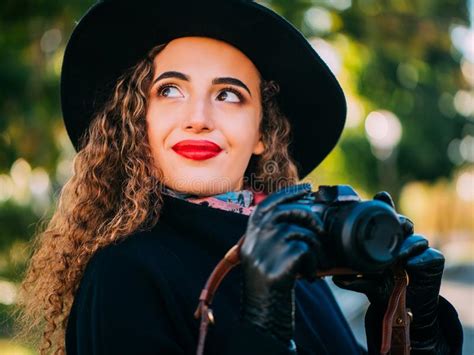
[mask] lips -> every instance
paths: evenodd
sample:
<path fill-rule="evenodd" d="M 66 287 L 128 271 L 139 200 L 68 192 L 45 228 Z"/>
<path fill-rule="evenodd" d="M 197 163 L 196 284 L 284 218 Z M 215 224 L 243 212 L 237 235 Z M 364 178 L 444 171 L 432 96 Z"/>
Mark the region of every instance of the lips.
<path fill-rule="evenodd" d="M 206 140 L 184 140 L 175 144 L 172 148 L 176 153 L 181 155 L 186 158 L 194 160 L 204 160 L 209 159 L 216 156 L 222 151 L 221 147 L 213 142 Z"/>

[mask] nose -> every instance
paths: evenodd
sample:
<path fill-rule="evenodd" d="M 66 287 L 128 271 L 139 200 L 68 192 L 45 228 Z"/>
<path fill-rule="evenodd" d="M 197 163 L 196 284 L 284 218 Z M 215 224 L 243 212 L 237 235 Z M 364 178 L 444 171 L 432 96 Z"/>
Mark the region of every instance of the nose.
<path fill-rule="evenodd" d="M 183 122 L 183 129 L 189 132 L 198 133 L 204 131 L 208 132 L 214 130 L 214 122 L 212 117 L 212 110 L 209 103 L 204 99 L 200 99 L 196 98 L 195 100 L 191 100 Z"/>

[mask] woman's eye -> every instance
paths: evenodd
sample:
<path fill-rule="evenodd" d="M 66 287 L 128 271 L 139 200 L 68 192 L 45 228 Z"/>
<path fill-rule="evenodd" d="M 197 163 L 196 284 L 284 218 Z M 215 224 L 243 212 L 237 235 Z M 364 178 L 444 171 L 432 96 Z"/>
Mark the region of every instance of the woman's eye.
<path fill-rule="evenodd" d="M 242 101 L 241 98 L 240 94 L 230 90 L 224 90 L 219 93 L 218 97 L 217 97 L 219 101 L 235 102 L 237 103 Z"/>
<path fill-rule="evenodd" d="M 183 97 L 183 96 L 179 90 L 174 86 L 168 85 L 169 86 L 164 86 L 158 89 L 158 95 L 161 96 L 175 98 L 179 97 Z"/>

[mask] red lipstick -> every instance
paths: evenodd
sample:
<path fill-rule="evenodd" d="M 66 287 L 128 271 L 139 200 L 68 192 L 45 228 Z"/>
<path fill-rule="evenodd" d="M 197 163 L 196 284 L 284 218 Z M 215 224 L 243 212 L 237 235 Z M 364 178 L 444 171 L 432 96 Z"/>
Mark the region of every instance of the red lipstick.
<path fill-rule="evenodd" d="M 222 150 L 222 148 L 213 142 L 206 140 L 184 140 L 179 142 L 172 146 L 172 149 L 177 153 L 189 159 L 198 160 L 205 160 L 213 157 L 219 154 Z"/>

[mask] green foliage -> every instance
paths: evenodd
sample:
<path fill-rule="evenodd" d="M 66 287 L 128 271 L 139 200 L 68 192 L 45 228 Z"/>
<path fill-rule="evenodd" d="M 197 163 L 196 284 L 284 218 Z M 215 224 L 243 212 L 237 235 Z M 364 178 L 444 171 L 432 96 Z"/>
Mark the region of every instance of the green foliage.
<path fill-rule="evenodd" d="M 448 144 L 456 137 L 462 137 L 462 130 L 473 123 L 453 110 L 442 110 L 441 105 L 452 105 L 452 102 L 442 102 L 442 97 L 453 97 L 459 88 L 468 87 L 460 72 L 460 55 L 452 47 L 450 36 L 450 27 L 456 24 L 467 24 L 467 5 L 465 1 L 459 0 L 430 1 L 426 0 L 394 0 L 386 1 L 364 0 L 352 1 L 351 7 L 341 11 L 336 7 L 349 2 L 330 0 L 309 1 L 305 0 L 275 0 L 266 2 L 299 25 L 307 37 L 317 36 L 335 44 L 341 34 L 365 47 L 368 51 L 350 53 L 355 56 L 362 54 L 360 67 L 350 73 L 348 80 L 355 82 L 342 81 L 343 89 L 354 84 L 356 94 L 366 100 L 366 107 L 370 110 L 387 110 L 394 113 L 400 120 L 403 131 L 402 138 L 395 152 L 394 172 L 398 177 L 389 188 L 396 197 L 404 184 L 413 180 L 434 181 L 440 177 L 450 177 L 456 166 L 447 156 Z M 362 134 L 345 134 L 339 144 L 344 152 L 347 169 L 352 177 L 349 182 L 360 184 L 368 191 L 384 189 L 389 182 L 376 172 L 384 168 L 384 162 L 378 162 L 372 154 L 366 137 Z M 323 23 L 325 12 L 331 15 L 332 31 L 322 27 L 305 25 L 305 16 L 311 8 L 322 16 L 316 19 Z M 344 57 L 350 71 L 353 59 Z M 315 173 L 324 174 L 320 166 Z M 357 129 L 362 133 L 363 127 Z"/>
<path fill-rule="evenodd" d="M 34 166 L 42 166 L 54 172 L 60 152 L 56 140 L 57 132 L 61 118 L 59 102 L 59 77 L 61 54 L 74 24 L 92 1 L 70 1 L 66 3 L 61 1 L 19 1 L 7 0 L 0 3 L 0 65 L 1 69 L 0 74 L 1 95 L 0 104 L 0 172 L 6 172 L 18 157 L 22 157 Z"/>
<path fill-rule="evenodd" d="M 3 338 L 11 335 L 13 327 L 12 320 L 10 316 L 11 314 L 11 306 L 8 306 L 0 303 L 0 338 Z"/>

